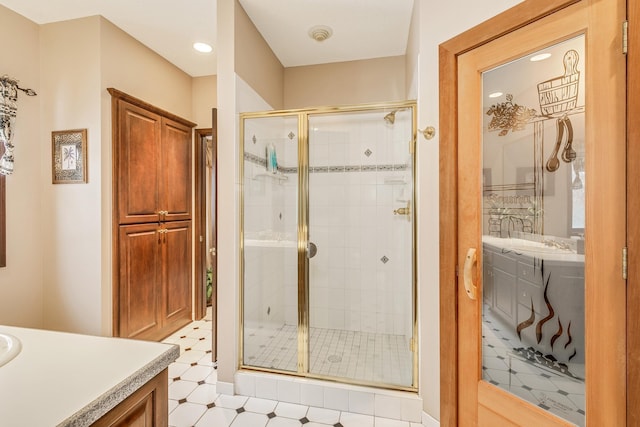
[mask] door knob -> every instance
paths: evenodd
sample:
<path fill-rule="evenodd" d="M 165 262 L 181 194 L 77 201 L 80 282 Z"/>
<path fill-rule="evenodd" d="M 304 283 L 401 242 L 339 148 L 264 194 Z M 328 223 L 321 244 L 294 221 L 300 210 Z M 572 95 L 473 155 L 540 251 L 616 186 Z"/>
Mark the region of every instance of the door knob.
<path fill-rule="evenodd" d="M 306 249 L 307 258 L 311 259 L 312 258 L 317 254 L 317 246 L 313 243 L 308 241 Z"/>
<path fill-rule="evenodd" d="M 470 299 L 475 300 L 477 296 L 477 286 L 474 285 L 473 280 L 473 267 L 476 263 L 476 248 L 469 248 L 466 256 L 464 265 L 463 274 L 463 279 L 466 292 Z"/>

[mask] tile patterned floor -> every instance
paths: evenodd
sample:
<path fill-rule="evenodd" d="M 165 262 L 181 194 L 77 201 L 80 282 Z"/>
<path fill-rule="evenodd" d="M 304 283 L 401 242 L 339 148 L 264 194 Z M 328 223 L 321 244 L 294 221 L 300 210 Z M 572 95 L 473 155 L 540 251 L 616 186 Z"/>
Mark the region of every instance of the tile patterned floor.
<path fill-rule="evenodd" d="M 412 353 L 409 347 L 409 340 L 406 336 L 319 328 L 312 328 L 310 330 L 310 371 L 315 374 L 333 377 L 347 377 L 358 380 L 407 386 L 412 384 Z M 283 325 L 277 326 L 261 325 L 255 328 L 247 328 L 245 338 L 245 361 L 246 365 L 295 371 L 297 367 L 297 326 Z"/>
<path fill-rule="evenodd" d="M 217 376 L 215 366 L 211 359 L 211 319 L 209 312 L 203 320 L 193 322 L 163 341 L 180 345 L 181 356 L 169 366 L 169 426 L 175 427 L 331 427 L 421 427 L 421 424 L 307 406 L 243 396 L 220 395 L 216 391 Z"/>
<path fill-rule="evenodd" d="M 485 305 L 483 312 L 483 378 L 488 381 L 526 400 L 579 426 L 585 426 L 585 397 L 584 364 L 569 364 L 567 369 L 570 374 L 563 373 L 540 355 L 516 350 L 524 348 L 515 332 L 504 326 L 501 320 L 491 315 L 491 310 Z M 538 359 L 547 364 L 532 363 L 530 359 Z"/>

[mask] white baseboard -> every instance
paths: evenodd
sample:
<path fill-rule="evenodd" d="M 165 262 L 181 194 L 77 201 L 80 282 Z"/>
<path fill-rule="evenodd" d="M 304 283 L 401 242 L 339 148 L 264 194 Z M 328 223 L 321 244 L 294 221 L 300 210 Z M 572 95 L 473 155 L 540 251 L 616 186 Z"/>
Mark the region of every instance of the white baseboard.
<path fill-rule="evenodd" d="M 281 375 L 248 371 L 240 371 L 235 374 L 235 392 L 240 395 L 303 405 L 375 416 L 419 423 L 424 419 L 422 408 L 423 402 L 417 393 L 387 390 L 368 387 L 350 385 L 319 380 L 299 378 Z M 222 393 L 219 388 L 218 382 L 218 392 Z"/>
<path fill-rule="evenodd" d="M 425 427 L 440 427 L 440 422 L 438 421 L 428 414 L 424 412 L 422 412 L 422 425 Z"/>
<path fill-rule="evenodd" d="M 235 388 L 234 383 L 220 382 L 219 380 L 216 384 L 216 391 L 221 394 L 228 395 L 234 395 L 235 393 Z"/>

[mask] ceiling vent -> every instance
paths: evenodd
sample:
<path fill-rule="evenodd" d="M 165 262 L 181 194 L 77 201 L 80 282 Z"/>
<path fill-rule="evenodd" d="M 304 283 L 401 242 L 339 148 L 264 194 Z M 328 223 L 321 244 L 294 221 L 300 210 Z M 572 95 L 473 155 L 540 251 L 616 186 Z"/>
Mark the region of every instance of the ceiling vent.
<path fill-rule="evenodd" d="M 330 27 L 326 26 L 315 26 L 310 29 L 308 33 L 310 37 L 318 42 L 322 42 L 331 37 L 333 33 L 333 31 Z"/>

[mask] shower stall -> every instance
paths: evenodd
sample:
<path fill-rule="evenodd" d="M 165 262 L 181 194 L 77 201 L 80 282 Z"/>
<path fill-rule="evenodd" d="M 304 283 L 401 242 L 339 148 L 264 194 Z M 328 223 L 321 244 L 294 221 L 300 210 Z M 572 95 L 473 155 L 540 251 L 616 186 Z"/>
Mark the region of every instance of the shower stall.
<path fill-rule="evenodd" d="M 316 109 L 246 113 L 240 114 L 241 204 L 240 232 L 241 264 L 241 315 L 240 368 L 403 390 L 417 390 L 417 329 L 415 269 L 415 222 L 414 163 L 416 102 L 393 103 Z"/>

